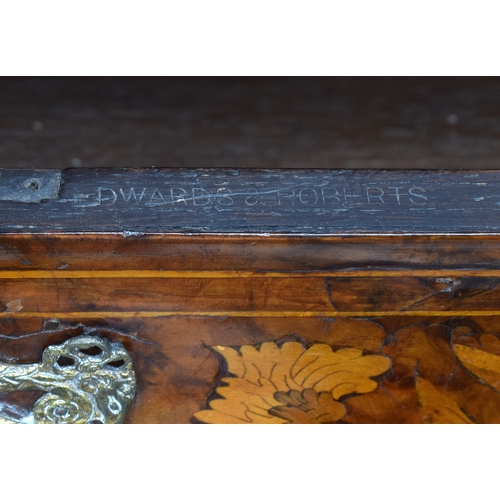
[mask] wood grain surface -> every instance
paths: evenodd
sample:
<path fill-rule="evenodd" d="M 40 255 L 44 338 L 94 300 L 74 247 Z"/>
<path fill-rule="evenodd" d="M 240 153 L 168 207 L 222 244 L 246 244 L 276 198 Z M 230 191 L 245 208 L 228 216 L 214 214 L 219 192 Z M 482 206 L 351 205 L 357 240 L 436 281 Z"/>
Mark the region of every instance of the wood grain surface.
<path fill-rule="evenodd" d="M 500 311 L 500 277 L 351 277 L 347 278 L 311 276 L 275 277 L 262 276 L 233 278 L 103 278 L 17 279 L 0 279 L 0 317 L 23 317 L 40 315 L 44 317 L 143 317 L 192 315 L 197 316 L 237 317 L 336 316 L 370 317 L 384 315 L 497 315 Z"/>
<path fill-rule="evenodd" d="M 9 78 L 0 78 L 0 168 L 136 167 L 231 168 L 343 168 L 349 169 L 478 168 L 498 169 L 500 165 L 499 115 L 500 99 L 500 80 L 495 78 L 169 78 Z"/>
<path fill-rule="evenodd" d="M 500 275 L 500 236 L 479 234 L 469 236 L 437 235 L 334 236 L 330 237 L 249 235 L 148 235 L 100 234 L 87 233 L 58 235 L 49 234 L 9 234 L 0 236 L 0 276 L 7 278 L 52 278 L 145 277 L 248 277 L 265 275 L 271 277 L 287 276 L 291 274 L 329 276 L 423 276 L 440 277 L 465 275 L 486 277 Z"/>
<path fill-rule="evenodd" d="M 0 171 L 0 180 L 4 186 L 0 199 L 0 230 L 5 233 L 76 232 L 120 232 L 126 237 L 157 233 L 198 234 L 296 234 L 300 235 L 421 234 L 499 234 L 500 173 L 496 171 L 457 172 L 451 171 L 389 171 L 214 169 L 80 169 L 46 172 L 29 170 L 23 178 L 20 170 Z M 44 189 L 47 193 L 44 198 L 39 195 Z M 53 186 L 60 181 L 60 189 Z"/>

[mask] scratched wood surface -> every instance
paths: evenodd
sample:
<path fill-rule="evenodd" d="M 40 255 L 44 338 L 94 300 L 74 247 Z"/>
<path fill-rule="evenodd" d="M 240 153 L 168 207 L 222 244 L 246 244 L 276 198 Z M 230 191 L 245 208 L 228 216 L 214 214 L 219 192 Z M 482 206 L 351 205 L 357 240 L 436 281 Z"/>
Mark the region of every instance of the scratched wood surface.
<path fill-rule="evenodd" d="M 496 78 L 7 78 L 0 78 L 0 168 L 136 167 L 231 168 L 400 168 L 485 168 L 498 169 L 500 164 L 499 116 L 500 98 L 500 80 Z"/>
<path fill-rule="evenodd" d="M 389 171 L 213 169 L 68 169 L 62 171 L 61 188 L 46 199 L 38 199 L 33 204 L 4 193 L 0 198 L 0 231 L 5 232 L 120 232 L 127 236 L 141 235 L 146 233 L 285 234 L 317 235 L 360 234 L 449 234 L 500 233 L 500 173 L 495 171 L 456 172 L 450 171 Z M 25 179 L 18 180 L 19 171 L 0 172 L 0 182 L 7 182 L 13 174 L 21 192 L 29 193 L 43 190 L 48 182 L 41 172 L 30 171 Z"/>

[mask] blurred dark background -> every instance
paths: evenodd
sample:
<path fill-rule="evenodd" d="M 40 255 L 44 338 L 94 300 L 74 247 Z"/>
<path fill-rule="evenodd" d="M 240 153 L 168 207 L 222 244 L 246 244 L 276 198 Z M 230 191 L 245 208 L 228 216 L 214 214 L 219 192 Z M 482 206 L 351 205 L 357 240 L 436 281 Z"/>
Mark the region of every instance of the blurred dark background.
<path fill-rule="evenodd" d="M 147 78 L 114 77 L 106 78 L 25 78 L 3 77 L 0 81 L 0 168 L 138 167 L 330 168 L 500 168 L 500 78 L 337 78 L 229 78 L 181 77 Z"/>

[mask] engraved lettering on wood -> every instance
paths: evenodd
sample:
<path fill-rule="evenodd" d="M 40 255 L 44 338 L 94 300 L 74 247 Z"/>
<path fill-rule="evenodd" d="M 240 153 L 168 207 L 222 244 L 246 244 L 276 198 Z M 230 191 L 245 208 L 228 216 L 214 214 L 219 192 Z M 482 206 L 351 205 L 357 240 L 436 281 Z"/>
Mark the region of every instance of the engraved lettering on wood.
<path fill-rule="evenodd" d="M 167 185 L 153 188 L 140 186 L 128 187 L 123 186 L 114 188 L 101 186 L 90 192 L 75 194 L 73 202 L 77 207 L 116 206 L 158 207 L 167 205 L 178 208 L 191 207 L 230 207 L 234 205 L 241 207 L 256 207 L 261 211 L 264 207 L 273 208 L 281 207 L 287 209 L 296 207 L 307 208 L 327 208 L 332 207 L 345 209 L 366 208 L 378 205 L 408 206 L 415 205 L 425 205 L 429 195 L 424 188 L 416 186 L 409 187 L 399 186 L 383 187 L 373 186 L 345 187 L 301 186 L 294 188 L 273 189 L 269 190 L 252 187 L 234 190 L 228 187 L 209 188 L 197 187 L 187 188 Z"/>
<path fill-rule="evenodd" d="M 462 172 L 350 171 L 291 170 L 287 171 L 254 170 L 178 169 L 70 169 L 64 172 L 60 198 L 44 202 L 40 210 L 19 204 L 14 212 L 11 205 L 0 201 L 0 217 L 3 221 L 2 230 L 15 232 L 51 229 L 77 231 L 84 227 L 86 231 L 123 231 L 154 232 L 163 231 L 207 233 L 351 234 L 368 233 L 458 233 L 477 232 L 478 226 L 484 232 L 497 234 L 500 230 L 500 173 L 487 171 L 476 174 Z"/>

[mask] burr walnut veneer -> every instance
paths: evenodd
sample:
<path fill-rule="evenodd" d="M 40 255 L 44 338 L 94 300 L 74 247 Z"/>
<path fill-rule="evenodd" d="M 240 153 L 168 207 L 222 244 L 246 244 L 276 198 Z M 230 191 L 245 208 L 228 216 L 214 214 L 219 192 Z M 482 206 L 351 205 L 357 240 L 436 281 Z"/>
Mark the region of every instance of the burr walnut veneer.
<path fill-rule="evenodd" d="M 133 392 L 124 423 L 499 423 L 500 415 L 500 171 L 402 171 L 187 169 L 105 169 L 0 171 L 0 386 L 13 388 L 0 396 L 0 416 L 5 422 L 78 421 L 78 415 L 87 412 L 89 421 L 106 421 L 103 403 L 110 413 Z M 136 379 L 127 366 L 128 393 L 95 400 L 93 410 L 77 395 L 63 399 L 57 385 L 70 366 L 84 393 L 111 386 L 106 373 L 119 378 L 130 355 Z M 14 365 L 37 365 L 52 350 L 95 339 L 98 345 L 52 359 L 50 377 L 54 395 L 41 383 L 14 382 L 7 375 Z M 94 374 L 90 358 L 102 355 L 108 351 L 105 369 L 97 383 L 74 372 L 81 362 Z M 49 401 L 51 410 L 40 409 L 41 397 Z M 108 357 L 118 351 L 120 360 Z"/>

